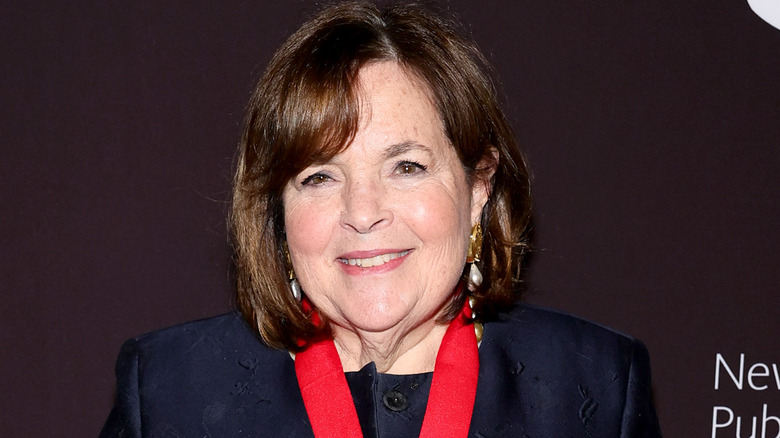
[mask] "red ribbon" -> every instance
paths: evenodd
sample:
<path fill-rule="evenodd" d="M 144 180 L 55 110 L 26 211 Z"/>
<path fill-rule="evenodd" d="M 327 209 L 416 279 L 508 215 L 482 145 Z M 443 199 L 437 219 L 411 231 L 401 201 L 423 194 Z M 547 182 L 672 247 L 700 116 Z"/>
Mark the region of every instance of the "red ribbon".
<path fill-rule="evenodd" d="M 473 325 L 464 321 L 472 314 L 466 302 L 463 312 L 451 322 L 443 338 L 436 360 L 427 407 L 420 435 L 421 438 L 450 438 L 467 437 L 476 393 L 479 367 L 478 349 Z M 313 343 L 304 351 L 296 355 L 295 362 L 296 373 L 303 400 L 316 438 L 334 437 L 347 438 L 362 438 L 362 432 L 349 387 L 347 383 L 335 345 L 331 338 Z"/>

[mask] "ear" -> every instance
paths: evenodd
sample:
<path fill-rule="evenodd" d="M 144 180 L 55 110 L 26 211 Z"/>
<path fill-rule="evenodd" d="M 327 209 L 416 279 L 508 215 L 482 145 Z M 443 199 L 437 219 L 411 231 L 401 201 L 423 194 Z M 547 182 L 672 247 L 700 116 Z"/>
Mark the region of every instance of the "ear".
<path fill-rule="evenodd" d="M 472 185 L 471 218 L 471 223 L 475 224 L 480 220 L 483 209 L 487 202 L 492 191 L 492 187 L 491 180 L 498 166 L 499 160 L 499 152 L 495 147 L 490 146 L 485 154 L 478 163 L 475 170 Z"/>

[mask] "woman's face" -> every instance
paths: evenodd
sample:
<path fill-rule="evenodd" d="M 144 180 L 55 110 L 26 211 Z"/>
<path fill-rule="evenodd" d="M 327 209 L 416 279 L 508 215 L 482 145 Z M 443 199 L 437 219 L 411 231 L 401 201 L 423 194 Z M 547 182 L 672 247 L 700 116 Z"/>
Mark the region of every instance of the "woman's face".
<path fill-rule="evenodd" d="M 288 183 L 283 194 L 287 240 L 295 272 L 304 292 L 316 307 L 336 325 L 352 331 L 381 332 L 400 328 L 410 330 L 437 317 L 457 284 L 465 263 L 469 233 L 486 201 L 488 191 L 481 181 L 469 186 L 459 159 L 444 133 L 439 115 L 424 86 L 393 62 L 380 62 L 363 67 L 359 75 L 361 110 L 359 129 L 352 143 L 327 163 L 310 166 Z"/>

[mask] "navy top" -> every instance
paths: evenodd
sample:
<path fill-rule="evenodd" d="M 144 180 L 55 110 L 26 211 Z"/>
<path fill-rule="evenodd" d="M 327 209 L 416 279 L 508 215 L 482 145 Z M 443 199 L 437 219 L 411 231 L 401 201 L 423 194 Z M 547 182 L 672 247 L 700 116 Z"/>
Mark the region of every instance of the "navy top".
<path fill-rule="evenodd" d="M 397 375 L 378 373 L 372 361 L 359 371 L 345 373 L 351 392 L 363 433 L 364 438 L 405 437 L 419 436 L 421 430 L 431 384 L 433 373 L 427 373 L 407 375 Z"/>
<path fill-rule="evenodd" d="M 612 437 L 635 438 L 660 436 L 651 396 L 649 358 L 642 342 L 598 325 L 558 312 L 520 305 L 496 321 L 485 323 L 479 354 L 480 364 L 477 391 L 468 437 L 473 438 L 520 437 Z M 237 312 L 164 329 L 125 342 L 117 362 L 117 395 L 112 409 L 100 437 L 156 437 L 179 436 L 218 437 L 314 437 L 295 376 L 294 362 L 287 352 L 266 347 Z M 421 428 L 430 380 L 427 375 L 399 376 L 377 374 L 371 365 L 347 376 L 366 437 L 379 430 L 378 436 L 415 436 Z"/>

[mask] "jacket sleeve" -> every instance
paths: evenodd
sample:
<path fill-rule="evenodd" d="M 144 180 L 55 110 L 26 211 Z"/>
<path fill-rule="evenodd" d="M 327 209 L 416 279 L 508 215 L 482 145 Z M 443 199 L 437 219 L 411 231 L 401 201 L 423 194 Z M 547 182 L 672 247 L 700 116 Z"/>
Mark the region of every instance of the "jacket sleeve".
<path fill-rule="evenodd" d="M 100 438 L 114 438 L 141 437 L 141 429 L 138 369 L 138 348 L 135 340 L 129 340 L 122 345 L 116 365 L 117 387 L 114 405 L 100 434 Z"/>
<path fill-rule="evenodd" d="M 632 345 L 632 356 L 631 361 L 620 435 L 623 438 L 660 438 L 661 434 L 657 417 L 653 403 L 651 388 L 651 377 L 649 355 L 645 346 L 640 341 L 635 340 Z"/>

